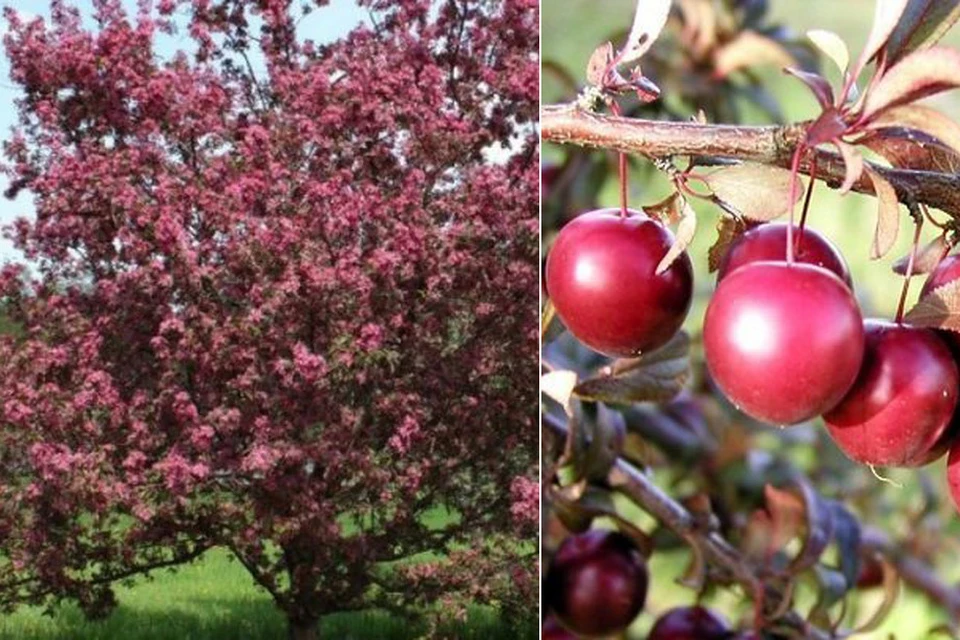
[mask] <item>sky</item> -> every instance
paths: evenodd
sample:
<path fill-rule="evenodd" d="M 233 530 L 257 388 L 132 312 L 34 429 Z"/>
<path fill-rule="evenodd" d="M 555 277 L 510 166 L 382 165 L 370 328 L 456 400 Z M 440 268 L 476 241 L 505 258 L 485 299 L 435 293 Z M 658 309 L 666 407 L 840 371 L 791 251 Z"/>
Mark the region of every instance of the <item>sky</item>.
<path fill-rule="evenodd" d="M 360 8 L 354 0 L 332 0 L 327 6 L 314 12 L 299 23 L 298 30 L 302 38 L 309 38 L 321 44 L 338 39 L 360 24 L 368 20 L 366 9 Z M 19 93 L 9 80 L 9 62 L 4 51 L 0 51 L 0 139 L 7 139 L 16 121 L 14 102 Z M 21 193 L 15 201 L 0 199 L 0 225 L 5 225 L 20 216 L 33 216 L 33 207 L 28 193 Z M 0 0 L 0 6 L 10 6 L 25 17 L 30 16 L 49 17 L 49 3 L 44 0 Z M 165 58 L 178 48 L 186 48 L 186 37 L 179 36 L 158 40 L 157 53 Z M 0 261 L 23 258 L 6 239 L 0 238 Z M 92 0 L 74 0 L 74 4 L 88 15 L 92 10 Z M 137 0 L 123 0 L 131 13 L 136 14 Z M 6 177 L 0 176 L 0 193 L 7 188 Z M 0 34 L 5 30 L 5 24 L 0 24 Z"/>

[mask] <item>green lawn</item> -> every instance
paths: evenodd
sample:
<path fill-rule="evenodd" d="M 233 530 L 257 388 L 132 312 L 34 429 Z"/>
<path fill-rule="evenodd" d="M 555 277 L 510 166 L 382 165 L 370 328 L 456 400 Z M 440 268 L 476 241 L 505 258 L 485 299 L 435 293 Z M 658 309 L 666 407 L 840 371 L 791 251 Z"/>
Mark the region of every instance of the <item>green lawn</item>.
<path fill-rule="evenodd" d="M 0 617 L 0 639 L 5 640 L 211 640 L 266 640 L 286 637 L 285 620 L 266 593 L 254 585 L 246 571 L 223 550 L 215 549 L 204 555 L 200 561 L 175 572 L 161 572 L 152 580 L 143 579 L 131 588 L 118 587 L 119 607 L 104 621 L 87 621 L 73 605 L 61 607 L 53 617 L 44 616 L 39 608 L 24 608 L 9 616 Z M 343 640 L 379 639 L 390 640 L 406 640 L 418 637 L 421 630 L 411 627 L 404 621 L 380 612 L 337 614 L 323 618 L 319 637 Z M 515 639 L 518 635 L 503 626 L 490 610 L 475 608 L 463 628 L 449 629 L 450 637 L 484 639 Z M 532 630 L 524 637 L 535 638 L 537 633 Z"/>

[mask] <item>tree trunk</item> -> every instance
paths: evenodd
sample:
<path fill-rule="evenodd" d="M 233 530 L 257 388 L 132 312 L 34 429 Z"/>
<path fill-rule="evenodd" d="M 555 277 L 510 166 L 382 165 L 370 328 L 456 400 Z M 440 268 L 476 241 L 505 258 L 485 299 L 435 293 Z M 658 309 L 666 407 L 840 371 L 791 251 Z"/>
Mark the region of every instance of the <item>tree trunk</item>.
<path fill-rule="evenodd" d="M 288 640 L 319 640 L 320 637 L 318 621 L 300 621 L 289 619 Z"/>

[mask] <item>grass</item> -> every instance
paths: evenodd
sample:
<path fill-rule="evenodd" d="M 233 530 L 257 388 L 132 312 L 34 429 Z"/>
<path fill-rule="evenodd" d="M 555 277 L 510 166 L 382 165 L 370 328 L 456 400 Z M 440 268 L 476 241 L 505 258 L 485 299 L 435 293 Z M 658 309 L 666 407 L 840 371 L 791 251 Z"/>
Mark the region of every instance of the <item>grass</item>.
<path fill-rule="evenodd" d="M 141 579 L 133 587 L 117 587 L 119 605 L 110 617 L 101 621 L 88 621 L 74 605 L 63 605 L 52 617 L 43 615 L 40 608 L 24 608 L 11 615 L 0 617 L 0 640 L 226 640 L 271 640 L 286 637 L 286 621 L 266 592 L 256 587 L 247 573 L 224 549 L 213 549 L 196 562 L 175 572 L 161 572 L 153 579 Z M 410 627 L 408 622 L 385 613 L 372 611 L 329 615 L 321 621 L 320 637 L 344 640 L 408 640 L 418 637 L 423 630 Z M 450 637 L 481 640 L 513 639 L 519 637 L 504 625 L 490 609 L 475 607 L 462 626 L 446 630 Z M 524 637 L 535 638 L 536 631 L 532 630 Z"/>

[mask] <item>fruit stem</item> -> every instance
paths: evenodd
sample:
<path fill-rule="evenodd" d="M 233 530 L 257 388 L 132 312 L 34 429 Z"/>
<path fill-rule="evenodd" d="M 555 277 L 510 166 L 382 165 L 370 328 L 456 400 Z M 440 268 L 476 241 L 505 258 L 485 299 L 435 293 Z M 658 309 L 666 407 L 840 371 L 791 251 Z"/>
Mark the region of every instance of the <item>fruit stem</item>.
<path fill-rule="evenodd" d="M 620 184 L 620 196 L 621 218 L 626 218 L 628 214 L 627 211 L 628 204 L 627 169 L 627 161 L 626 154 L 622 153 L 618 153 L 618 172 Z M 620 106 L 616 101 L 611 101 L 611 112 L 616 116 L 621 116 L 622 112 Z"/>
<path fill-rule="evenodd" d="M 938 258 L 937 265 L 939 265 L 949 254 L 953 247 L 949 240 L 947 236 L 947 231 L 945 230 L 943 234 L 944 242 L 944 247 L 941 252 Z"/>
<path fill-rule="evenodd" d="M 898 325 L 902 323 L 905 307 L 905 303 L 909 288 L 909 284 L 913 274 L 913 270 L 924 220 L 922 216 L 915 217 L 915 229 L 913 243 L 906 270 L 902 287 L 895 321 Z"/>
<path fill-rule="evenodd" d="M 903 489 L 903 484 L 880 474 L 873 464 L 868 465 L 873 476 L 880 481 L 884 483 L 889 484 L 894 487 L 898 489 Z"/>
<path fill-rule="evenodd" d="M 787 230 L 787 235 L 786 260 L 787 264 L 792 265 L 794 261 L 793 229 L 795 221 L 795 204 L 798 198 L 799 174 L 800 161 L 804 150 L 804 145 L 800 143 L 794 153 L 791 165 L 791 175 L 790 192 L 788 204 L 790 212 L 790 218 Z"/>
<path fill-rule="evenodd" d="M 812 158 L 810 174 L 810 181 L 807 189 L 802 211 L 799 226 L 799 233 L 795 245 L 798 250 L 801 245 L 810 204 L 812 199 L 812 195 L 816 181 L 818 167 L 816 153 Z"/>
<path fill-rule="evenodd" d="M 619 169 L 620 191 L 621 217 L 627 217 L 627 174 L 626 155 L 620 152 L 619 157 Z"/>

